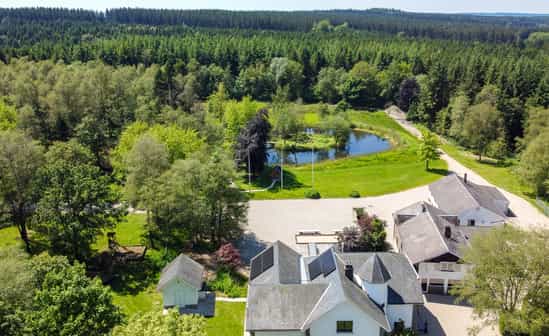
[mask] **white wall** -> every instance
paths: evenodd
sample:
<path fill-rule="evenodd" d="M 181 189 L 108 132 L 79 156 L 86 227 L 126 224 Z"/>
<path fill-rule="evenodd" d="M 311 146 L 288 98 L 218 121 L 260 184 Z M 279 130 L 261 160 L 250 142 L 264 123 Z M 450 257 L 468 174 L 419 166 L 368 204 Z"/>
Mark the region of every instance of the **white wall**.
<path fill-rule="evenodd" d="M 394 323 L 399 321 L 400 318 L 405 324 L 406 329 L 412 327 L 413 320 L 414 304 L 406 304 L 404 305 L 388 305 L 386 310 L 386 314 L 389 321 L 391 327 L 394 327 Z"/>
<path fill-rule="evenodd" d="M 506 220 L 498 215 L 484 208 L 480 207 L 478 208 L 471 209 L 461 212 L 458 216 L 460 221 L 460 225 L 464 226 L 468 225 L 470 219 L 475 219 L 475 226 L 487 227 L 501 224 Z"/>
<path fill-rule="evenodd" d="M 305 333 L 298 331 L 256 331 L 254 336 L 301 336 L 305 335 Z"/>
<path fill-rule="evenodd" d="M 343 334 L 338 334 L 336 327 L 337 321 L 353 321 L 353 335 L 368 335 L 376 336 L 380 335 L 380 327 L 372 318 L 357 308 L 354 304 L 347 302 L 343 302 L 316 321 L 312 323 L 310 330 L 312 336 L 340 336 Z"/>
<path fill-rule="evenodd" d="M 388 294 L 387 284 L 371 284 L 363 280 L 362 285 L 363 290 L 367 292 L 370 297 L 379 305 L 383 305 L 387 302 L 387 298 Z"/>
<path fill-rule="evenodd" d="M 179 279 L 174 279 L 165 286 L 162 291 L 163 298 L 163 302 L 164 306 L 177 306 L 181 307 L 187 305 L 194 304 L 198 304 L 198 290 L 190 285 L 184 281 Z"/>

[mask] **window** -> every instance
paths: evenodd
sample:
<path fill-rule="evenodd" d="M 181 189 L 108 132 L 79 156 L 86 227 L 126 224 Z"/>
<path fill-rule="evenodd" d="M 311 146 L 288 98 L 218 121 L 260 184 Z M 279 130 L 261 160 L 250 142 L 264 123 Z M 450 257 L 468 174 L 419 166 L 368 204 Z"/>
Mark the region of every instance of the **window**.
<path fill-rule="evenodd" d="M 474 219 L 470 219 L 468 222 L 468 225 L 471 226 L 475 226 L 475 220 Z"/>
<path fill-rule="evenodd" d="M 337 332 L 340 333 L 352 333 L 353 331 L 353 321 L 337 321 Z"/>
<path fill-rule="evenodd" d="M 447 262 L 441 262 L 439 263 L 440 271 L 447 272 L 452 272 L 454 271 L 453 267 L 453 263 Z"/>
<path fill-rule="evenodd" d="M 305 332 L 305 336 L 310 336 L 311 334 L 310 333 L 310 329 L 307 329 Z"/>

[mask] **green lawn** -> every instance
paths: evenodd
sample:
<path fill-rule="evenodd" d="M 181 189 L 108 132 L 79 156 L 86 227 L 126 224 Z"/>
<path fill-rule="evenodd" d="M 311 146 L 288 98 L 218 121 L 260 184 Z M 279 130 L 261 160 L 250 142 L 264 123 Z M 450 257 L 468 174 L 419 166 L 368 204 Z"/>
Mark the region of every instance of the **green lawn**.
<path fill-rule="evenodd" d="M 402 127 L 383 112 L 372 112 L 352 111 L 348 113 L 355 127 L 380 135 L 389 139 L 394 146 L 391 150 L 380 153 L 319 163 L 314 165 L 314 189 L 318 190 L 323 198 L 335 198 L 348 197 L 352 190 L 356 190 L 363 196 L 372 196 L 396 192 L 431 183 L 447 173 L 447 164 L 441 160 L 431 163 L 431 172 L 424 169 L 425 164 L 417 159 L 417 152 L 418 140 L 406 131 Z M 284 175 L 285 187 L 282 191 L 278 183 L 274 189 L 250 194 L 253 199 L 282 199 L 303 198 L 305 191 L 312 188 L 311 165 L 301 165 L 299 166 L 286 166 Z M 270 171 L 268 170 L 252 184 L 251 189 L 261 189 L 271 184 Z M 244 190 L 250 188 L 243 177 L 241 185 Z"/>
<path fill-rule="evenodd" d="M 162 309 L 162 297 L 156 290 L 156 284 L 134 294 L 128 293 L 119 293 L 113 290 L 114 303 L 121 308 L 128 318 L 129 317 L 138 312 L 142 313 L 157 309 Z"/>
<path fill-rule="evenodd" d="M 223 335 L 224 336 L 239 336 L 243 335 L 244 327 L 245 303 L 239 302 L 216 302 L 215 316 L 206 320 L 206 330 L 208 335 L 213 336 Z"/>
<path fill-rule="evenodd" d="M 117 225 L 117 226 L 113 231 L 116 233 L 116 238 L 118 242 L 122 245 L 139 245 L 143 243 L 142 238 L 144 231 L 144 227 L 146 219 L 145 215 L 139 214 L 129 214 L 123 222 Z M 94 248 L 100 251 L 106 249 L 108 244 L 107 237 L 106 233 L 113 230 L 108 230 L 103 235 L 98 238 L 94 245 Z"/>
<path fill-rule="evenodd" d="M 529 201 L 530 203 L 539 208 L 535 201 L 536 199 L 532 189 L 529 187 L 521 183 L 518 177 L 513 171 L 515 163 L 516 162 L 510 161 L 503 165 L 498 165 L 492 160 L 485 158 L 480 162 L 476 156 L 462 148 L 448 142 L 446 142 L 442 145 L 442 149 L 449 155 L 465 166 L 473 170 L 488 181 L 495 185 L 519 196 Z"/>
<path fill-rule="evenodd" d="M 23 244 L 23 242 L 20 238 L 19 233 L 16 227 L 14 226 L 4 228 L 0 229 L 0 248 L 7 247 L 19 244 L 19 243 Z"/>

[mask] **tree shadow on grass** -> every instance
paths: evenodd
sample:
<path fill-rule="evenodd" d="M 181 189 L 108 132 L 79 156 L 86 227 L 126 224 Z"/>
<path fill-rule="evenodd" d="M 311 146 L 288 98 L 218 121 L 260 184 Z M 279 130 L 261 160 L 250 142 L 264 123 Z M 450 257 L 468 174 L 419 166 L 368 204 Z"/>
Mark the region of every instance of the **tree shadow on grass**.
<path fill-rule="evenodd" d="M 450 171 L 446 169 L 435 168 L 431 168 L 427 171 L 441 176 L 446 176 L 450 174 Z"/>
<path fill-rule="evenodd" d="M 126 264 L 119 264 L 115 265 L 113 270 L 112 279 L 109 283 L 113 291 L 119 294 L 126 295 L 128 294 L 135 295 L 151 286 L 153 284 L 157 283 L 158 281 L 161 268 L 158 262 L 147 256 L 146 256 L 144 260 L 139 262 L 133 262 Z"/>
<path fill-rule="evenodd" d="M 275 167 L 270 166 L 265 168 L 261 175 L 252 179 L 251 188 L 254 189 L 265 189 L 271 186 L 275 178 L 277 181 L 274 186 L 267 191 L 272 192 L 276 192 L 280 191 L 280 179 L 274 176 L 278 175 L 274 173 Z M 306 186 L 302 182 L 298 181 L 294 173 L 285 169 L 283 172 L 284 180 L 283 178 L 284 186 L 284 190 L 298 189 Z M 242 182 L 248 183 L 248 179 L 247 175 L 242 175 Z"/>

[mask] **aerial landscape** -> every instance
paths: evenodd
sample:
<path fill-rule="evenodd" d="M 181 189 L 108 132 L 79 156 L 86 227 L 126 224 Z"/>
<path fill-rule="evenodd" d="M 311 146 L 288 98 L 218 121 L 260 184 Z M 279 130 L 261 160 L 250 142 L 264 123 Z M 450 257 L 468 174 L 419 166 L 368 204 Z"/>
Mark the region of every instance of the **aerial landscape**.
<path fill-rule="evenodd" d="M 331 335 L 458 336 L 549 336 L 549 2 L 534 0 L 441 3 L 426 0 L 261 2 L 247 1 L 61 1 L 7 0 L 0 3 L 0 336 L 327 336 Z"/>

